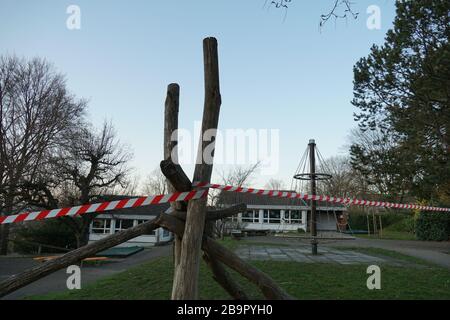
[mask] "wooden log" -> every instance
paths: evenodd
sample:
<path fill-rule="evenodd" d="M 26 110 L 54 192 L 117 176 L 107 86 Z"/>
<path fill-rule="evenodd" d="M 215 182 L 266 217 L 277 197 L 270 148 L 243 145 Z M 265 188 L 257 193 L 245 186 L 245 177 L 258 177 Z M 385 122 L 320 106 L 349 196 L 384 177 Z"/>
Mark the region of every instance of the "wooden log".
<path fill-rule="evenodd" d="M 294 298 L 288 294 L 269 276 L 241 259 L 235 254 L 222 246 L 214 240 L 208 237 L 204 237 L 202 244 L 202 248 L 208 255 L 210 257 L 219 261 L 237 272 L 259 287 L 265 298 L 273 300 L 289 300 Z M 158 224 L 172 232 L 178 234 L 183 237 L 183 229 L 184 231 L 183 222 L 172 216 L 165 214 L 161 214 L 158 219 Z"/>
<path fill-rule="evenodd" d="M 205 251 L 203 257 L 204 260 L 213 272 L 213 279 L 221 285 L 228 294 L 232 297 L 237 300 L 249 300 L 249 298 L 242 288 L 232 277 L 225 269 L 223 265 L 218 261 L 214 258 L 209 256 Z"/>
<path fill-rule="evenodd" d="M 218 260 L 230 268 L 234 270 L 255 284 L 259 288 L 266 299 L 275 300 L 291 300 L 294 298 L 288 294 L 269 276 L 238 257 L 236 254 L 222 246 L 214 240 L 208 237 L 203 242 L 203 250 L 207 252 L 212 257 Z"/>
<path fill-rule="evenodd" d="M 175 161 L 178 164 L 178 156 L 177 149 L 178 137 L 173 136 L 178 128 L 179 98 L 180 88 L 178 84 L 172 83 L 167 86 L 167 93 L 165 102 L 164 125 L 164 159 L 173 159 L 169 162 Z M 181 238 L 175 235 L 173 247 L 173 254 L 175 269 L 179 262 L 181 251 Z M 170 203 L 170 205 L 173 210 L 187 210 L 187 204 L 180 202 Z M 172 193 L 177 191 L 176 187 L 171 184 L 170 180 L 166 179 L 169 193 Z M 182 190 L 186 192 L 190 190 Z M 162 165 L 160 169 L 163 169 Z"/>
<path fill-rule="evenodd" d="M 241 300 L 248 300 L 247 296 L 239 285 L 225 269 L 221 263 L 211 258 L 204 252 L 203 258 L 212 272 L 214 280 L 220 284 L 234 299 Z M 177 191 L 187 191 L 191 190 L 191 182 L 183 170 L 181 166 L 174 164 L 170 158 L 161 162 L 160 166 L 163 173 Z M 206 213 L 206 220 L 214 221 L 218 219 L 221 219 L 232 216 L 240 212 L 245 212 L 247 207 L 245 204 L 242 204 L 231 207 Z M 187 213 L 182 211 L 172 211 L 170 214 L 185 222 Z"/>
<path fill-rule="evenodd" d="M 192 184 L 190 180 L 185 173 L 179 164 L 175 164 L 170 158 L 164 160 L 160 162 L 160 167 L 163 174 L 166 178 L 171 187 L 172 192 L 178 191 L 179 192 L 187 192 L 192 190 Z M 181 202 L 176 202 L 177 206 L 174 206 L 175 210 L 182 211 L 187 211 L 187 202 L 183 201 L 179 201 Z"/>
<path fill-rule="evenodd" d="M 117 233 L 67 253 L 55 259 L 29 269 L 16 275 L 12 276 L 0 283 L 0 298 L 33 282 L 42 278 L 49 274 L 73 264 L 76 264 L 83 259 L 94 255 L 99 252 L 115 246 L 141 235 L 149 232 L 158 228 L 159 226 L 156 222 L 158 218 L 154 219 Z"/>
<path fill-rule="evenodd" d="M 205 221 L 207 198 L 189 201 L 184 235 L 182 241 L 180 261 L 175 272 L 174 283 L 172 291 L 172 299 L 180 299 L 182 300 L 198 298 L 198 278 L 202 239 Z M 207 38 L 203 40 L 204 63 L 205 91 L 205 98 L 201 132 L 196 165 L 194 172 L 194 181 L 210 182 L 213 166 L 214 147 L 212 149 L 206 162 L 204 157 L 207 150 L 211 148 L 210 144 L 214 143 L 215 137 L 210 137 L 212 141 L 207 141 L 205 133 L 211 133 L 210 129 L 217 129 L 220 111 L 221 99 L 219 85 L 219 75 L 217 41 L 215 38 Z"/>

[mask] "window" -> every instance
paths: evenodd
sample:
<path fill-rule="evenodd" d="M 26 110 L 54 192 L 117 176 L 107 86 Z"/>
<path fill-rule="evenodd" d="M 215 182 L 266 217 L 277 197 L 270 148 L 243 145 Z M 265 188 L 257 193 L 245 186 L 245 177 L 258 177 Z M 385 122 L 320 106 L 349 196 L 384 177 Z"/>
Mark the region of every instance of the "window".
<path fill-rule="evenodd" d="M 242 222 L 259 223 L 259 210 L 249 210 L 246 212 L 242 213 Z"/>
<path fill-rule="evenodd" d="M 254 213 L 253 210 L 249 210 L 247 211 L 242 213 L 242 222 L 253 222 L 254 217 Z"/>
<path fill-rule="evenodd" d="M 281 215 L 280 210 L 270 210 L 269 213 L 269 223 L 280 223 L 280 219 Z"/>
<path fill-rule="evenodd" d="M 301 223 L 301 211 L 297 210 L 291 210 L 290 213 L 290 223 L 293 224 L 297 224 Z"/>
<path fill-rule="evenodd" d="M 264 210 L 263 215 L 263 222 L 265 223 L 269 223 L 269 210 Z"/>
<path fill-rule="evenodd" d="M 92 233 L 97 234 L 109 234 L 110 232 L 111 220 L 109 219 L 94 219 L 92 223 Z"/>
<path fill-rule="evenodd" d="M 166 238 L 164 237 L 169 237 L 170 234 L 168 230 L 164 229 L 163 230 L 163 237 Z"/>
<path fill-rule="evenodd" d="M 134 220 L 128 219 L 116 219 L 115 222 L 115 232 L 119 232 L 119 231 L 127 229 L 133 227 Z"/>
<path fill-rule="evenodd" d="M 156 230 L 154 230 L 147 232 L 142 234 L 142 235 L 146 235 L 155 236 L 156 234 Z M 137 224 L 141 224 L 148 221 L 150 220 L 137 220 Z"/>

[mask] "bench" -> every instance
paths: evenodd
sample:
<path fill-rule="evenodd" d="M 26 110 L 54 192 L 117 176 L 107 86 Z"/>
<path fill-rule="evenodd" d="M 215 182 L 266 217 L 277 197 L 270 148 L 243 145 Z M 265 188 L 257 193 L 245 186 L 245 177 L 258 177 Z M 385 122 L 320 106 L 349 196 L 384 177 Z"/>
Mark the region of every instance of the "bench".
<path fill-rule="evenodd" d="M 109 260 L 109 258 L 105 257 L 90 257 L 83 259 L 81 262 L 81 267 L 83 263 L 84 262 L 100 262 Z M 33 258 L 33 260 L 41 262 L 46 262 L 57 258 L 61 256 L 58 255 L 56 256 L 47 256 L 37 257 Z"/>

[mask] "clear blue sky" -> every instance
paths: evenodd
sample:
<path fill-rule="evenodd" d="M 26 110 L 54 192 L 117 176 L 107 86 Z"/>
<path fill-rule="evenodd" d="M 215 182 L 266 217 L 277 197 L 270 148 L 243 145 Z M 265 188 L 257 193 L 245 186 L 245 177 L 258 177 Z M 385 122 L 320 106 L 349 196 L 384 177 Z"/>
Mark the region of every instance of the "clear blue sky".
<path fill-rule="evenodd" d="M 163 107 L 167 83 L 174 82 L 181 84 L 180 127 L 193 129 L 194 122 L 201 119 L 203 101 L 202 38 L 209 36 L 217 37 L 219 44 L 222 101 L 220 128 L 249 128 L 280 129 L 280 172 L 272 177 L 284 179 L 288 184 L 309 139 L 314 137 L 324 157 L 346 153 L 344 147 L 350 129 L 355 126 L 352 115 L 355 109 L 350 103 L 352 96 L 353 65 L 359 58 L 367 55 L 373 43 L 382 44 L 387 29 L 391 27 L 395 13 L 394 0 L 355 0 L 354 10 L 361 12 L 358 20 L 330 22 L 320 31 L 318 27 L 320 14 L 330 9 L 334 0 L 307 1 L 293 0 L 284 21 L 284 10 L 264 7 L 265 0 L 183 0 L 160 1 L 52 0 L 0 0 L 0 54 L 11 53 L 27 57 L 40 56 L 46 58 L 67 76 L 68 86 L 77 96 L 89 99 L 89 114 L 93 124 L 100 125 L 105 118 L 113 121 L 122 142 L 132 147 L 134 155 L 133 166 L 140 175 L 145 175 L 157 167 L 162 157 L 163 121 Z M 66 7 L 76 3 L 81 9 L 81 30 L 67 30 L 66 25 Z M 382 30 L 369 30 L 366 26 L 368 5 L 377 5 L 381 8 Z M 261 187 L 271 176 L 258 176 L 254 182 Z"/>

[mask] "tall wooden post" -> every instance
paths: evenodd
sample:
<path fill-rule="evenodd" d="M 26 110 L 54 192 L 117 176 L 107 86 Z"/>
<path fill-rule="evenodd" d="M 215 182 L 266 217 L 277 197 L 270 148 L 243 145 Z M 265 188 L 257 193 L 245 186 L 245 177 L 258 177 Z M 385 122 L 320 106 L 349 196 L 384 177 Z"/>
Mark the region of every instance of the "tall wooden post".
<path fill-rule="evenodd" d="M 178 137 L 173 137 L 174 132 L 178 129 L 179 98 L 180 90 L 179 84 L 174 83 L 170 83 L 167 88 L 167 93 L 165 102 L 164 125 L 164 159 L 173 161 L 174 163 L 178 163 L 178 154 L 176 153 L 176 149 Z M 176 234 L 175 237 L 173 251 L 175 269 L 178 264 L 181 251 L 181 240 Z M 173 210 L 185 210 L 180 202 L 174 202 L 170 204 Z M 168 193 L 178 192 L 167 179 Z"/>
<path fill-rule="evenodd" d="M 205 93 L 205 97 L 202 126 L 196 164 L 193 181 L 200 181 L 209 183 L 212 175 L 214 150 L 210 145 L 215 140 L 215 136 L 211 137 L 205 137 L 211 140 L 204 140 L 205 132 L 211 133 L 210 129 L 217 129 L 221 100 L 219 81 L 219 71 L 217 41 L 215 38 L 207 38 L 203 40 L 204 63 Z M 189 201 L 185 226 L 181 247 L 181 251 L 180 260 L 175 273 L 174 283 L 172 293 L 172 299 L 197 299 L 198 295 L 198 279 L 201 248 L 205 221 L 207 198 Z M 210 158 L 205 163 L 204 154 L 205 150 L 211 150 Z"/>
<path fill-rule="evenodd" d="M 311 194 L 314 195 L 316 194 L 316 186 L 315 163 L 315 140 L 311 139 L 308 144 L 309 148 L 310 160 L 310 180 Z M 316 208 L 316 200 L 311 200 L 311 223 L 310 227 L 312 239 L 311 241 L 312 249 L 312 254 L 317 255 L 317 231 Z"/>

